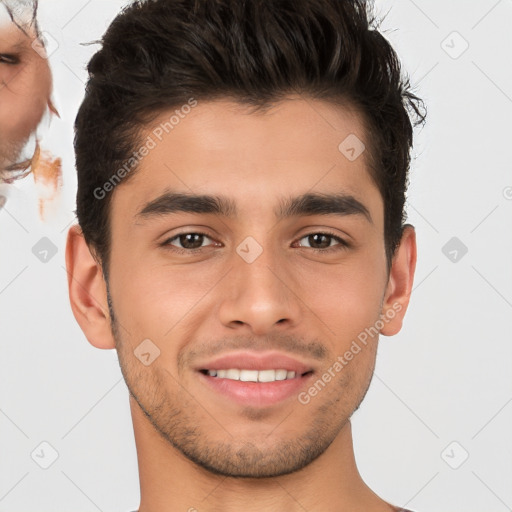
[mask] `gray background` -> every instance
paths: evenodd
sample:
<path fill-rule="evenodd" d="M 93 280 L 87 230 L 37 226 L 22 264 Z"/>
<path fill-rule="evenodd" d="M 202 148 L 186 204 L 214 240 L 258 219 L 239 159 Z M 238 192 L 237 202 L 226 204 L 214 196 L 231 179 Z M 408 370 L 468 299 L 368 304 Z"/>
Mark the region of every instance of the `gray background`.
<path fill-rule="evenodd" d="M 428 125 L 417 134 L 408 203 L 409 222 L 416 226 L 419 252 L 414 291 L 403 329 L 397 337 L 382 337 L 375 376 L 365 401 L 353 418 L 356 457 L 362 477 L 383 499 L 422 512 L 498 512 L 512 510 L 512 349 L 510 341 L 512 322 L 512 164 L 509 157 L 512 140 L 512 1 L 385 1 L 376 2 L 380 14 L 388 13 L 383 26 L 429 109 Z M 135 449 L 127 393 L 114 352 L 91 348 L 75 322 L 68 304 L 64 253 L 66 230 L 73 221 L 75 180 L 72 147 L 72 123 L 83 94 L 86 63 L 96 47 L 79 45 L 99 38 L 124 2 L 109 0 L 41 0 L 39 22 L 57 48 L 50 57 L 55 83 L 55 100 L 61 115 L 46 130 L 42 146 L 63 158 L 64 188 L 58 212 L 45 223 L 39 221 L 32 178 L 0 189 L 9 199 L 0 214 L 0 332 L 2 352 L 0 359 L 0 511 L 129 511 L 138 506 L 139 491 Z M 32 249 L 45 236 L 56 246 L 56 255 L 42 262 Z"/>

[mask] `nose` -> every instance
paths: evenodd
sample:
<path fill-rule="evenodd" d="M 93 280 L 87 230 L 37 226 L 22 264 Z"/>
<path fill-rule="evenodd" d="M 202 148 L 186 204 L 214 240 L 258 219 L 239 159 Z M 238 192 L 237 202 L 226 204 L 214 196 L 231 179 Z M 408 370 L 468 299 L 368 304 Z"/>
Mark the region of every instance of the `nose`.
<path fill-rule="evenodd" d="M 231 329 L 248 329 L 255 335 L 265 335 L 274 330 L 288 330 L 297 326 L 302 313 L 301 303 L 296 290 L 298 286 L 283 258 L 272 254 L 270 250 L 264 250 L 256 260 L 250 263 L 241 258 L 238 254 L 234 254 L 232 267 L 223 286 L 221 302 L 219 313 L 222 324 Z"/>

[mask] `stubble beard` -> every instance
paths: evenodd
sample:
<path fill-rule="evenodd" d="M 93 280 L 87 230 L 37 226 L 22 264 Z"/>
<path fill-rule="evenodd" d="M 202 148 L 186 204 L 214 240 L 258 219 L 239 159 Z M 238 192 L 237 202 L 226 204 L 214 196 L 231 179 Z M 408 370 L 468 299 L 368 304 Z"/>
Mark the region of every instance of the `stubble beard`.
<path fill-rule="evenodd" d="M 306 406 L 316 407 L 306 416 L 311 419 L 305 431 L 292 439 L 279 439 L 279 422 L 293 422 L 293 410 L 286 419 L 276 417 L 276 425 L 267 436 L 263 432 L 259 439 L 242 440 L 229 433 L 229 425 L 224 425 L 207 411 L 207 406 L 188 392 L 167 369 L 155 366 L 145 367 L 136 359 L 129 344 L 122 338 L 107 285 L 107 291 L 112 333 L 116 343 L 121 371 L 131 395 L 158 434 L 190 461 L 211 473 L 227 477 L 250 479 L 273 478 L 299 471 L 313 462 L 325 452 L 349 420 L 353 412 L 358 409 L 369 387 L 373 373 L 371 368 L 354 407 L 347 407 L 346 397 L 349 384 L 343 375 L 339 376 L 338 392 L 327 401 L 323 400 Z M 252 415 L 254 421 L 259 413 L 253 408 L 248 408 L 243 412 L 244 420 Z M 175 381 L 178 385 L 174 394 L 169 394 L 167 383 Z M 220 440 L 212 439 L 211 431 L 221 432 Z M 292 406 L 303 412 L 300 408 L 306 407 L 298 402 Z"/>

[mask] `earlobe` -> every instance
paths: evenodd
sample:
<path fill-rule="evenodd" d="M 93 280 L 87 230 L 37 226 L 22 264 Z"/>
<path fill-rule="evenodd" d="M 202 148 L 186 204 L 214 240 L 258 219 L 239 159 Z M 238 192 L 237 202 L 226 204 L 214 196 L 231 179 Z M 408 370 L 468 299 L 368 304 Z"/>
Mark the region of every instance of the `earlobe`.
<path fill-rule="evenodd" d="M 90 343 L 97 348 L 108 349 L 115 348 L 115 341 L 111 332 L 106 289 L 101 267 L 89 250 L 79 226 L 74 224 L 68 232 L 66 250 L 66 266 L 68 277 L 68 289 L 71 307 L 76 320 Z"/>
<path fill-rule="evenodd" d="M 396 251 L 394 256 L 382 309 L 382 316 L 384 323 L 384 327 L 380 330 L 381 334 L 389 336 L 397 334 L 401 329 L 404 316 L 408 306 L 412 289 L 417 256 L 416 239 L 414 226 L 407 224 L 404 227 L 400 244 Z"/>

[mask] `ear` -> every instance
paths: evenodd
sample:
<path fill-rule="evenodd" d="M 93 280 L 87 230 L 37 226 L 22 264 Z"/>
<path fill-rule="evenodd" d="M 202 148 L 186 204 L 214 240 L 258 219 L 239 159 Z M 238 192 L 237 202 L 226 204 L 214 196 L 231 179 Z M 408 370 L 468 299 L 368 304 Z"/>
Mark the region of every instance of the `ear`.
<path fill-rule="evenodd" d="M 386 291 L 383 302 L 381 317 L 384 322 L 384 327 L 380 330 L 381 334 L 389 336 L 397 334 L 401 330 L 404 316 L 408 306 L 412 289 L 417 256 L 416 239 L 414 227 L 410 224 L 406 224 L 403 229 L 402 236 L 399 247 L 397 248 L 393 259 Z"/>
<path fill-rule="evenodd" d="M 73 225 L 68 232 L 66 250 L 66 264 L 68 276 L 68 288 L 71 307 L 76 320 L 90 343 L 97 348 L 108 349 L 115 348 L 115 343 L 110 326 L 110 317 L 108 307 L 106 286 L 101 267 L 91 253 L 86 243 L 79 225 Z"/>

